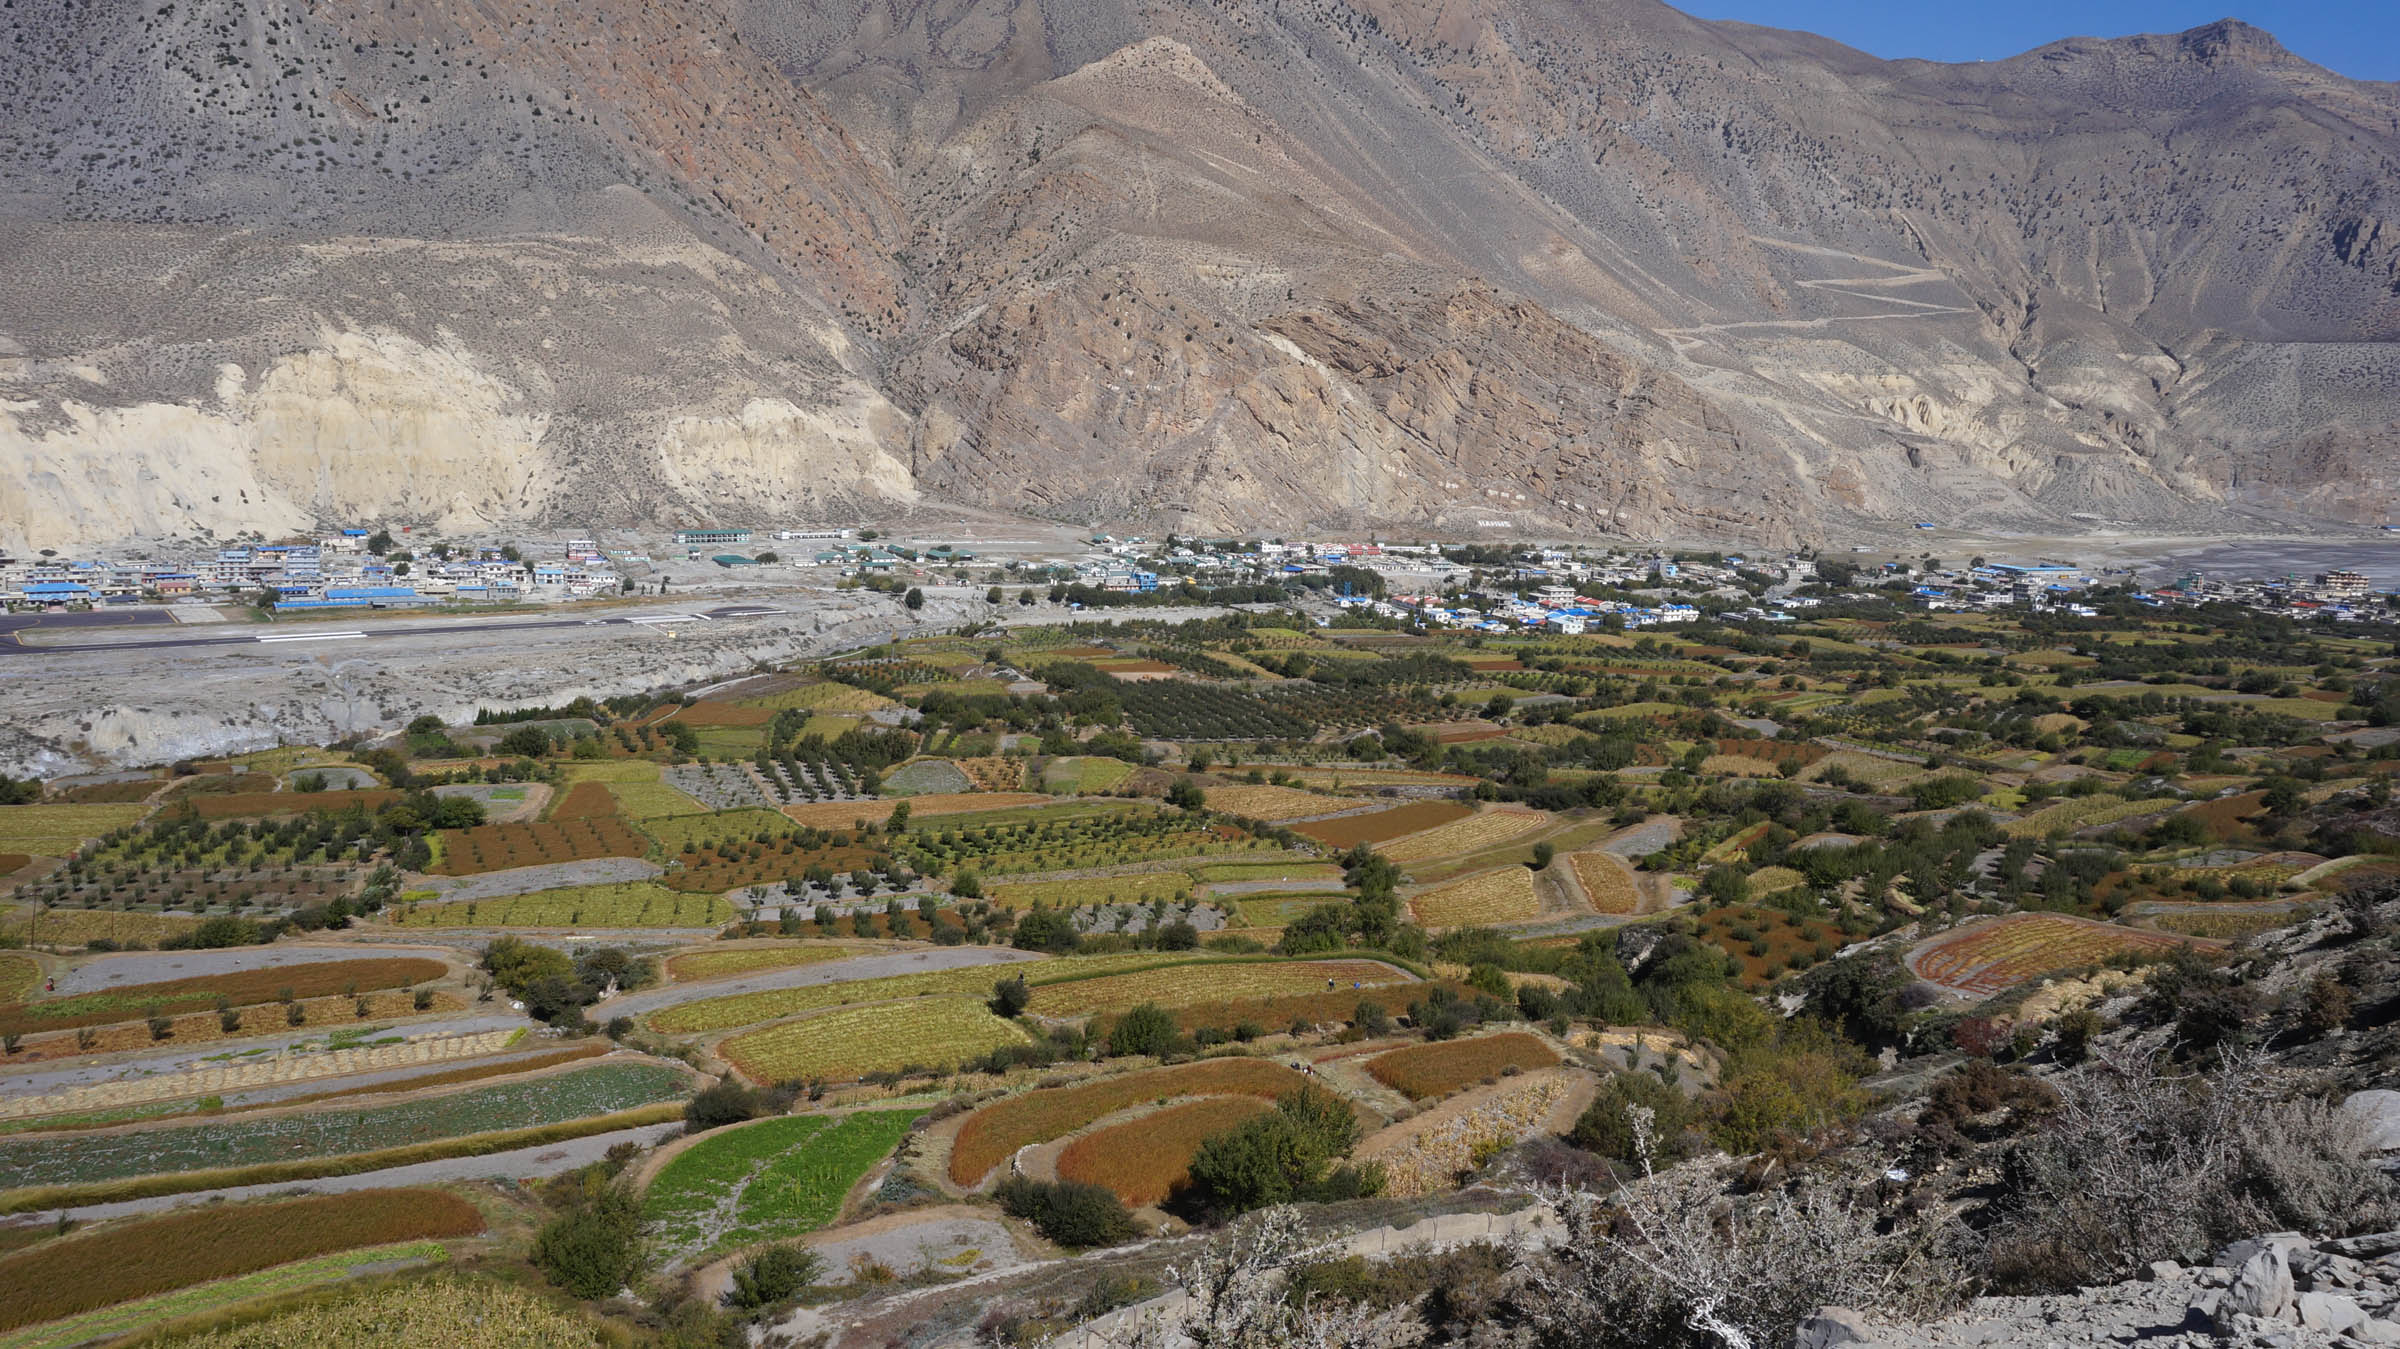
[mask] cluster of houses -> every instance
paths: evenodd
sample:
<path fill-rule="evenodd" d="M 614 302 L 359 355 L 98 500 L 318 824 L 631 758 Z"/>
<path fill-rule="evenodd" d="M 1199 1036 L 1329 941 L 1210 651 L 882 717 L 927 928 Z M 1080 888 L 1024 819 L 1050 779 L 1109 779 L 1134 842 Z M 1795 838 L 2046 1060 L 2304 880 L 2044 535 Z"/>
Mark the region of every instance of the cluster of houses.
<path fill-rule="evenodd" d="M 278 609 L 387 608 L 434 604 L 580 598 L 617 592 L 623 583 L 592 539 L 569 540 L 557 559 L 526 559 L 502 549 L 465 549 L 446 556 L 376 555 L 367 548 L 368 530 L 346 529 L 324 537 L 221 547 L 199 556 L 131 561 L 56 558 L 0 558 L 0 603 L 38 607 L 82 607 L 267 596 Z"/>

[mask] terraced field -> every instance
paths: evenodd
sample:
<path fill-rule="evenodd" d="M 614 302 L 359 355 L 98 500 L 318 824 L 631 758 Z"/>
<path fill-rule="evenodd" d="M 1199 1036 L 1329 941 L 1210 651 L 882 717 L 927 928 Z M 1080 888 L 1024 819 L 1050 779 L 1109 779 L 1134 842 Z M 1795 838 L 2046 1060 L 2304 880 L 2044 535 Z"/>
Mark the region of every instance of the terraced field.
<path fill-rule="evenodd" d="M 1022 1028 L 989 1012 L 983 997 L 953 995 L 840 1008 L 735 1036 L 721 1043 L 718 1052 L 754 1082 L 776 1082 L 822 1078 L 832 1081 L 853 1081 L 872 1073 L 915 1068 L 946 1070 L 1000 1048 L 1025 1043 L 1031 1038 Z"/>
<path fill-rule="evenodd" d="M 1076 1085 L 1036 1089 L 984 1106 L 969 1116 L 953 1140 L 949 1166 L 951 1181 L 964 1187 L 979 1184 L 991 1170 L 1022 1147 L 1059 1138 L 1118 1111 L 1146 1102 L 1184 1097 L 1243 1096 L 1269 1101 L 1306 1083 L 1304 1076 L 1268 1060 L 1236 1056 L 1110 1077 Z"/>
<path fill-rule="evenodd" d="M 720 895 L 685 893 L 646 881 L 554 888 L 498 899 L 408 904 L 398 910 L 393 921 L 404 927 L 445 928 L 508 927 L 559 928 L 717 927 L 732 921 L 735 911 Z"/>
<path fill-rule="evenodd" d="M 1374 1078 L 1415 1101 L 1440 1098 L 1489 1079 L 1495 1080 L 1512 1069 L 1521 1072 L 1556 1065 L 1560 1058 L 1540 1037 L 1518 1031 L 1474 1038 L 1416 1045 L 1390 1051 L 1367 1060 L 1366 1068 Z"/>
<path fill-rule="evenodd" d="M 1507 866 L 1481 872 L 1418 894 L 1407 901 L 1418 922 L 1429 927 L 1440 928 L 1502 923 L 1534 917 L 1541 911 L 1532 871 L 1522 866 Z"/>
<path fill-rule="evenodd" d="M 1270 1108 L 1264 1101 L 1235 1097 L 1218 1097 L 1173 1106 L 1082 1136 L 1066 1147 L 1056 1161 L 1060 1179 L 1099 1185 L 1112 1191 L 1131 1208 L 1159 1203 L 1188 1182 L 1190 1163 L 1204 1141 Z"/>
<path fill-rule="evenodd" d="M 717 1251 L 788 1238 L 823 1228 L 839 1216 L 843 1197 L 867 1170 L 892 1151 L 922 1110 L 861 1111 L 844 1116 L 785 1116 L 716 1131 L 674 1157 L 650 1180 L 643 1206 L 668 1259 L 689 1262 Z"/>
<path fill-rule="evenodd" d="M 1920 978 L 1942 987 L 1974 996 L 1990 996 L 2044 975 L 2091 966 L 2121 952 L 2161 954 L 2179 945 L 2183 938 L 2053 913 L 2021 913 L 1963 926 L 1918 945 L 1906 955 L 1907 967 Z"/>
<path fill-rule="evenodd" d="M 1399 838 L 1463 820 L 1474 812 L 1472 807 L 1452 802 L 1418 802 L 1369 813 L 1301 823 L 1293 831 L 1332 848 L 1345 849 L 1362 842 L 1380 846 Z"/>
<path fill-rule="evenodd" d="M 1538 832 L 1548 826 L 1552 818 L 1545 812 L 1516 809 L 1491 809 L 1403 838 L 1379 849 L 1384 855 L 1398 862 L 1408 862 L 1469 854 L 1502 846 Z"/>
<path fill-rule="evenodd" d="M 1365 987 L 1410 981 L 1410 976 L 1372 961 L 1239 961 L 1172 966 L 1129 973 L 1045 983 L 1036 986 L 1028 1010 L 1037 1015 L 1063 1017 L 1121 1012 L 1146 1002 L 1172 1008 L 1212 1000 L 1269 998 L 1359 985 Z"/>
<path fill-rule="evenodd" d="M 611 1063 L 576 1069 L 523 1082 L 471 1089 L 365 1109 L 325 1109 L 257 1119 L 158 1128 L 140 1132 L 74 1134 L 15 1139 L 0 1149 L 0 1189 L 73 1183 L 365 1152 L 488 1131 L 521 1128 L 613 1113 L 681 1096 L 689 1080 L 680 1069 L 645 1063 Z"/>

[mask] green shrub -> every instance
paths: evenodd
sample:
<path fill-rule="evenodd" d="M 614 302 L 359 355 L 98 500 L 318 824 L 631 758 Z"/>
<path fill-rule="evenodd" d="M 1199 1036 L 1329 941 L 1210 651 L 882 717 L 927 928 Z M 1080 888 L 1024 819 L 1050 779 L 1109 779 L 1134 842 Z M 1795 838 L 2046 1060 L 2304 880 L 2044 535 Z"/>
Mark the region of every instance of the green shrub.
<path fill-rule="evenodd" d="M 824 1265 L 816 1252 L 800 1242 L 789 1242 L 771 1246 L 748 1255 L 732 1271 L 732 1283 L 725 1297 L 728 1307 L 755 1316 L 792 1298 L 818 1279 Z"/>
<path fill-rule="evenodd" d="M 646 1268 L 648 1258 L 640 1201 L 626 1188 L 612 1185 L 550 1221 L 537 1232 L 531 1252 L 532 1261 L 556 1286 L 586 1300 L 608 1297 L 634 1282 Z"/>
<path fill-rule="evenodd" d="M 1113 1192 L 1099 1185 L 1068 1181 L 1044 1182 L 1013 1175 L 995 1188 L 995 1198 L 1008 1215 L 1031 1222 L 1045 1238 L 1065 1247 L 1082 1249 L 1120 1244 L 1141 1234 L 1129 1211 Z"/>

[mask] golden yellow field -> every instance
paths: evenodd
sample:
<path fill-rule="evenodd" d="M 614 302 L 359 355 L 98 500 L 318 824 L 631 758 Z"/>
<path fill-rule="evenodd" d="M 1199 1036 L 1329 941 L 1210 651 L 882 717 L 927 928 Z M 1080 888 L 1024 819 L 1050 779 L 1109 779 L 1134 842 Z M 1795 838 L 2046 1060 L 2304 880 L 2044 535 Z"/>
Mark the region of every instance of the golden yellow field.
<path fill-rule="evenodd" d="M 1408 976 L 1388 966 L 1369 961 L 1341 960 L 1333 961 L 1256 961 L 1174 966 L 1035 986 L 1029 1010 L 1038 1015 L 1065 1016 L 1124 1011 L 1145 1002 L 1170 1008 L 1208 1002 L 1281 996 L 1323 991 L 1330 979 L 1337 988 L 1377 986 L 1410 981 Z"/>
<path fill-rule="evenodd" d="M 732 1037 L 719 1046 L 720 1054 L 755 1082 L 777 1082 L 819 1077 L 848 1082 L 873 1072 L 918 1067 L 945 1070 L 995 1049 L 1025 1042 L 1030 1037 L 1018 1026 L 991 1013 L 982 997 L 972 995 L 922 998 L 839 1009 Z"/>
<path fill-rule="evenodd" d="M 1329 796 L 1289 787 L 1261 784 L 1240 784 L 1207 789 L 1206 797 L 1208 808 L 1252 819 L 1274 822 L 1328 814 L 1363 804 L 1355 799 Z"/>
<path fill-rule="evenodd" d="M 1606 914 L 1633 914 L 1640 910 L 1640 892 L 1632 871 L 1621 859 L 1606 851 L 1575 852 L 1569 859 L 1576 877 L 1595 911 Z"/>
<path fill-rule="evenodd" d="M 1386 857 L 1403 862 L 1467 854 L 1507 844 L 1545 828 L 1552 819 L 1547 812 L 1497 806 L 1470 817 L 1402 838 L 1380 849 Z"/>
<path fill-rule="evenodd" d="M 1500 923 L 1532 917 L 1540 911 L 1532 870 L 1512 865 L 1475 874 L 1415 896 L 1408 902 L 1418 921 L 1429 927 L 1451 927 Z"/>

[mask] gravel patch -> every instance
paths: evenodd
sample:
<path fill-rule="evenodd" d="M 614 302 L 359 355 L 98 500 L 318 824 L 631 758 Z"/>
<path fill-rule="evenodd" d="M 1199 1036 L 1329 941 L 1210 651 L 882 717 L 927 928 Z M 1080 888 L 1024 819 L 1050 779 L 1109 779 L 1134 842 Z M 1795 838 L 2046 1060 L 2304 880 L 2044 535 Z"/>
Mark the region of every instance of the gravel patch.
<path fill-rule="evenodd" d="M 432 889 L 440 900 L 483 900 L 577 885 L 647 880 L 663 874 L 662 866 L 642 858 L 608 857 L 532 866 L 458 877 L 427 876 L 410 886 L 411 891 Z"/>

